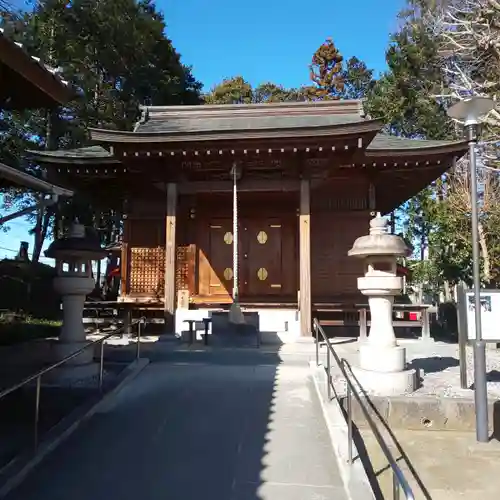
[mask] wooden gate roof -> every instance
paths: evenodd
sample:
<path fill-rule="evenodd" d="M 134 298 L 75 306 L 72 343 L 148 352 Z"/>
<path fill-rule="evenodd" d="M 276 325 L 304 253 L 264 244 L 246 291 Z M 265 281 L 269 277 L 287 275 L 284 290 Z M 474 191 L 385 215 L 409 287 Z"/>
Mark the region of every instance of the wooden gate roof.
<path fill-rule="evenodd" d="M 2 74 L 2 84 L 0 88 L 0 109 L 16 109 L 14 110 L 41 108 L 52 108 L 68 102 L 74 94 L 70 86 L 58 76 L 56 70 L 45 65 L 37 58 L 30 56 L 24 49 L 21 44 L 17 43 L 10 39 L 4 34 L 3 29 L 0 29 L 0 74 Z"/>

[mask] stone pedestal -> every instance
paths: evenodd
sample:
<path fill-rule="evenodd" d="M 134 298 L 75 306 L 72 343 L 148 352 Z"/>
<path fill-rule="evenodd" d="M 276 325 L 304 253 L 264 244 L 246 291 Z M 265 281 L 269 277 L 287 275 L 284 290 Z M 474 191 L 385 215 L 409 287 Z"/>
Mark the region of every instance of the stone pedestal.
<path fill-rule="evenodd" d="M 369 394 L 379 396 L 397 396 L 414 392 L 416 385 L 416 373 L 414 369 L 388 373 L 380 371 L 371 371 L 356 367 L 353 367 L 353 372 L 362 388 Z"/>
<path fill-rule="evenodd" d="M 406 352 L 405 348 L 396 344 L 394 339 L 394 345 L 381 345 L 369 340 L 360 345 L 359 352 L 359 368 L 352 368 L 359 382 L 366 391 L 372 394 L 389 396 L 390 395 L 400 395 L 414 391 L 416 386 L 416 372 L 412 369 L 406 369 Z"/>

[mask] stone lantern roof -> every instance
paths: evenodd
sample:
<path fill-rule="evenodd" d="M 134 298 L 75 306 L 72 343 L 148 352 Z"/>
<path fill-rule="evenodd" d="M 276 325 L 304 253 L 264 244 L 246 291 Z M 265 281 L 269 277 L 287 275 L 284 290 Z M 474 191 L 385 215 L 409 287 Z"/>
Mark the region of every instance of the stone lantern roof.
<path fill-rule="evenodd" d="M 386 218 L 382 217 L 380 213 L 377 213 L 376 217 L 370 221 L 370 234 L 357 238 L 354 243 L 352 248 L 348 252 L 348 256 L 363 258 L 371 255 L 376 256 L 387 256 L 404 257 L 409 255 L 411 251 L 404 241 L 401 237 L 387 232 L 388 222 Z"/>
<path fill-rule="evenodd" d="M 101 247 L 100 242 L 97 236 L 93 235 L 86 231 L 84 226 L 76 222 L 71 227 L 68 235 L 60 239 L 54 241 L 45 252 L 46 257 L 57 259 L 70 258 L 76 258 L 94 260 L 99 260 L 107 255 L 107 250 Z"/>

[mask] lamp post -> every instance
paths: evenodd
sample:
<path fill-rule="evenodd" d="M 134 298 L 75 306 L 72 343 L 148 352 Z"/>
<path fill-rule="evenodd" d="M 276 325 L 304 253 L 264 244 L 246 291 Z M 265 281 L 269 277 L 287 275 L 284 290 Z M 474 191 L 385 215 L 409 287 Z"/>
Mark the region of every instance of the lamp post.
<path fill-rule="evenodd" d="M 475 339 L 473 344 L 474 356 L 474 377 L 476 421 L 476 437 L 478 442 L 489 442 L 488 415 L 488 403 L 486 369 L 486 346 L 482 338 L 480 292 L 480 262 L 478 232 L 478 207 L 476 161 L 476 148 L 478 137 L 478 130 L 479 119 L 493 109 L 496 104 L 491 99 L 483 97 L 473 97 L 454 104 L 447 112 L 450 117 L 464 123 L 465 131 L 469 146 L 469 162 L 471 182 L 471 202 L 472 236 L 473 280 L 474 295 Z"/>

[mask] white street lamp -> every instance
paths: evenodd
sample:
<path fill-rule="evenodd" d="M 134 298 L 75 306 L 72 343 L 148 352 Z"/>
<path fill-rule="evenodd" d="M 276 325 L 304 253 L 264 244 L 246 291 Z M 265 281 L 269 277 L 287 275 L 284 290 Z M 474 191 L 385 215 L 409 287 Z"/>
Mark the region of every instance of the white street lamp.
<path fill-rule="evenodd" d="M 482 338 L 480 292 L 481 285 L 480 280 L 480 263 L 478 229 L 478 208 L 476 161 L 476 147 L 478 139 L 478 126 L 480 118 L 490 112 L 495 106 L 495 101 L 485 97 L 473 97 L 454 104 L 448 111 L 448 115 L 453 119 L 463 122 L 467 140 L 469 144 L 469 162 L 471 182 L 471 203 L 472 237 L 473 281 L 475 312 L 475 340 L 473 345 L 474 353 L 474 376 L 476 419 L 476 437 L 479 442 L 489 442 L 488 415 L 488 407 L 485 342 Z"/>

